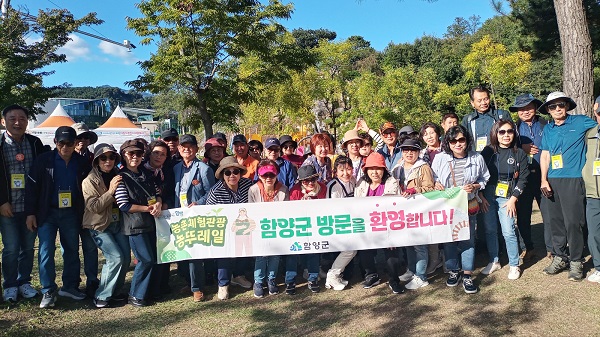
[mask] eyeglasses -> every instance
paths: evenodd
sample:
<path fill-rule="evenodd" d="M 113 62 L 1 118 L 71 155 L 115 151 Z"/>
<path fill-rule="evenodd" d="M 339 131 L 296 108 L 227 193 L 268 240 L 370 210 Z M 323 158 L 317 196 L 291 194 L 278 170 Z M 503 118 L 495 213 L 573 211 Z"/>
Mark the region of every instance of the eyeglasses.
<path fill-rule="evenodd" d="M 504 130 L 498 130 L 498 134 L 501 136 L 502 136 L 508 133 L 510 135 L 514 135 L 515 131 L 514 129 L 508 129 Z"/>
<path fill-rule="evenodd" d="M 280 147 L 270 147 L 272 148 L 267 148 L 267 151 L 275 152 L 279 152 L 280 151 Z"/>
<path fill-rule="evenodd" d="M 62 147 L 72 147 L 74 146 L 74 142 L 65 141 L 61 141 L 56 144 Z"/>
<path fill-rule="evenodd" d="M 179 140 L 179 138 L 173 137 L 169 137 L 162 139 L 166 142 L 178 142 Z"/>
<path fill-rule="evenodd" d="M 253 152 L 259 152 L 262 150 L 258 147 L 250 147 L 249 150 Z"/>
<path fill-rule="evenodd" d="M 453 145 L 457 145 L 455 144 L 460 143 L 462 144 L 466 143 L 466 139 L 465 137 L 461 137 L 461 138 L 450 140 L 449 141 L 450 144 Z"/>
<path fill-rule="evenodd" d="M 100 161 L 105 161 L 109 160 L 112 161 L 116 160 L 116 156 L 114 155 L 105 156 L 107 155 L 103 155 L 99 156 L 99 158 Z"/>
<path fill-rule="evenodd" d="M 276 175 L 272 173 L 268 173 L 260 176 L 263 178 L 266 179 L 272 179 L 276 177 Z"/>
<path fill-rule="evenodd" d="M 402 148 L 402 152 L 419 152 L 419 150 L 415 148 Z"/>
<path fill-rule="evenodd" d="M 241 171 L 238 169 L 235 169 L 231 170 L 225 170 L 224 173 L 225 176 L 231 176 L 232 174 L 235 175 L 239 175 Z"/>
<path fill-rule="evenodd" d="M 386 137 L 395 135 L 396 133 L 396 131 L 384 131 L 382 134 L 382 136 Z"/>
<path fill-rule="evenodd" d="M 560 108 L 562 109 L 566 107 L 567 103 L 565 102 L 560 102 L 552 104 L 551 104 L 547 106 L 547 109 L 550 111 L 557 110 L 555 109 Z"/>
<path fill-rule="evenodd" d="M 143 153 L 143 151 L 130 151 L 126 152 L 126 156 L 127 155 L 130 157 L 142 157 Z"/>

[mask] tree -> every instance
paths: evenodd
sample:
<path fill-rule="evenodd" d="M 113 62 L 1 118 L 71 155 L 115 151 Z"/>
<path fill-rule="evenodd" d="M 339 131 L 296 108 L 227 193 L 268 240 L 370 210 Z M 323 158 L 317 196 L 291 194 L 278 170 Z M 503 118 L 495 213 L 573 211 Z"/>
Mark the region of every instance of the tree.
<path fill-rule="evenodd" d="M 321 40 L 333 41 L 338 36 L 335 32 L 325 29 L 321 28 L 317 30 L 299 28 L 292 30 L 292 34 L 295 39 L 297 44 L 302 48 L 311 49 L 317 47 Z"/>
<path fill-rule="evenodd" d="M 272 51 L 278 36 L 284 33 L 285 29 L 277 20 L 289 18 L 293 5 L 283 5 L 279 0 L 273 0 L 264 6 L 259 0 L 202 1 L 183 0 L 179 1 L 157 0 L 147 0 L 137 4 L 143 18 L 127 18 L 128 26 L 142 37 L 141 44 L 158 43 L 158 51 L 147 60 L 139 63 L 144 73 L 136 79 L 127 84 L 139 90 L 147 90 L 154 93 L 164 92 L 176 88 L 194 93 L 191 100 L 186 101 L 186 106 L 194 109 L 194 114 L 185 122 L 192 127 L 203 126 L 207 138 L 212 136 L 214 123 L 232 125 L 241 113 L 238 105 L 248 98 L 238 85 L 237 59 L 252 54 L 258 55 L 265 62 L 281 62 L 280 55 L 274 55 Z"/>
<path fill-rule="evenodd" d="M 40 107 L 53 95 L 54 90 L 65 86 L 44 87 L 43 82 L 44 77 L 53 74 L 53 71 L 42 71 L 43 68 L 55 63 L 66 62 L 66 55 L 56 53 L 59 48 L 63 46 L 70 40 L 68 35 L 83 25 L 93 25 L 102 23 L 93 12 L 80 19 L 75 19 L 71 13 L 66 10 L 54 10 L 39 11 L 37 17 L 9 8 L 6 16 L 0 19 L 0 68 L 0 106 L 5 106 L 17 103 L 30 109 L 31 117 L 43 112 Z M 25 39 L 33 34 L 40 37 L 33 41 Z"/>

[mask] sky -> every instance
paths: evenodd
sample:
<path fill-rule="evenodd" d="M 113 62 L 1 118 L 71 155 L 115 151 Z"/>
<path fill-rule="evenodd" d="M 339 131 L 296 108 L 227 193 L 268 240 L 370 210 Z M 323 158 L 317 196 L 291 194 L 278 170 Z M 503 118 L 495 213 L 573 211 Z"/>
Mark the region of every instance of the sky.
<path fill-rule="evenodd" d="M 383 51 L 389 43 L 400 43 L 411 42 L 424 35 L 442 37 L 457 16 L 467 18 L 473 15 L 481 16 L 481 23 L 496 14 L 488 1 L 482 0 L 439 0 L 432 2 L 421 0 L 300 0 L 292 1 L 282 0 L 283 3 L 294 3 L 294 11 L 290 19 L 281 23 L 290 30 L 297 28 L 312 29 L 325 28 L 337 33 L 337 41 L 342 41 L 353 35 L 363 36 L 377 51 Z M 39 9 L 56 8 L 66 8 L 78 18 L 92 11 L 105 22 L 101 25 L 81 28 L 81 30 L 119 42 L 128 40 L 138 48 L 131 50 L 79 34 L 71 35 L 72 40 L 59 50 L 66 55 L 68 62 L 51 66 L 44 70 L 52 70 L 56 73 L 45 78 L 44 84 L 48 86 L 68 83 L 74 86 L 96 86 L 107 85 L 127 88 L 124 82 L 136 79 L 142 73 L 136 62 L 148 59 L 151 53 L 157 49 L 155 45 L 143 46 L 139 44 L 140 38 L 126 28 L 126 17 L 141 17 L 134 0 L 111 0 L 93 1 L 71 0 L 12 0 L 10 6 L 27 10 L 35 16 Z M 35 35 L 28 38 L 34 40 Z"/>

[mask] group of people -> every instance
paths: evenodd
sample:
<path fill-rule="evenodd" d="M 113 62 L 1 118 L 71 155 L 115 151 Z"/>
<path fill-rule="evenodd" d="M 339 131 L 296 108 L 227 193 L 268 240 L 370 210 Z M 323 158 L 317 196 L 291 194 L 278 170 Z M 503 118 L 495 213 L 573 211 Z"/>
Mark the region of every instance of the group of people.
<path fill-rule="evenodd" d="M 532 258 L 531 217 L 533 200 L 539 203 L 544 221 L 544 240 L 550 263 L 543 272 L 552 276 L 567 268 L 569 281 L 583 280 L 584 227 L 588 228 L 588 246 L 595 265 L 587 280 L 600 283 L 600 138 L 596 121 L 586 116 L 568 114 L 577 104 L 562 92 L 552 92 L 543 103 L 530 94 L 519 95 L 507 112 L 491 106 L 489 89 L 481 85 L 469 91 L 473 110 L 461 120 L 454 112 L 443 115 L 440 125 L 428 121 L 416 132 L 410 125 L 399 128 L 387 121 L 376 132 L 360 118 L 340 143 L 344 154 L 334 154 L 335 141 L 329 133 L 317 133 L 310 138 L 310 152 L 297 154 L 298 143 L 288 135 L 257 142 L 239 134 L 232 137 L 232 155 L 228 155 L 227 137 L 219 132 L 203 144 L 204 156 L 198 156 L 200 147 L 195 136 L 170 129 L 162 133 L 161 138 L 148 144 L 144 139 L 127 140 L 118 150 L 110 144 L 96 144 L 92 153 L 88 149 L 98 138 L 82 124 L 60 127 L 55 132 L 55 150 L 47 151 L 39 139 L 26 133 L 29 114 L 26 108 L 14 104 L 2 110 L 2 124 L 7 129 L 0 139 L 0 224 L 4 249 L 2 255 L 3 299 L 11 302 L 40 295 L 31 285 L 34 241 L 39 240 L 39 271 L 42 297 L 40 308 L 53 307 L 59 295 L 80 301 L 89 296 L 100 309 L 121 301 L 142 307 L 169 291 L 170 264 L 156 264 L 156 231 L 154 219 L 165 209 L 203 205 L 236 204 L 331 198 L 367 197 L 393 195 L 408 198 L 416 194 L 460 186 L 468 195 L 470 239 L 440 244 L 319 254 L 187 260 L 177 263 L 177 273 L 187 282 L 187 291 L 195 302 L 203 301 L 205 283 L 216 280 L 219 300 L 228 300 L 230 284 L 253 290 L 255 298 L 280 293 L 277 277 L 282 257 L 286 295 L 295 295 L 299 269 L 303 272 L 310 292 L 320 292 L 320 277 L 327 289 L 345 290 L 356 260 L 363 277 L 362 287 L 370 288 L 382 283 L 374 260 L 379 253 L 384 259 L 389 289 L 395 294 L 428 286 L 428 276 L 443 267 L 449 288 L 460 284 L 469 295 L 480 290 L 473 280 L 477 231 L 484 240 L 490 262 L 480 272 L 489 275 L 502 268 L 499 259 L 501 232 L 508 259 L 508 279 L 519 279 L 523 261 Z M 242 216 L 233 225 L 240 248 L 252 244 L 249 236 L 256 225 Z M 60 236 L 63 260 L 62 287 L 57 287 L 54 256 L 57 232 Z M 133 252 L 135 266 L 128 294 L 123 291 Z M 86 279 L 85 293 L 80 291 L 80 242 Z M 98 278 L 98 248 L 106 261 Z M 253 270 L 253 283 L 245 278 L 248 270 Z M 600 108 L 595 104 L 595 116 L 600 121 Z M 548 121 L 535 112 L 552 117 Z M 514 123 L 510 111 L 519 117 Z"/>

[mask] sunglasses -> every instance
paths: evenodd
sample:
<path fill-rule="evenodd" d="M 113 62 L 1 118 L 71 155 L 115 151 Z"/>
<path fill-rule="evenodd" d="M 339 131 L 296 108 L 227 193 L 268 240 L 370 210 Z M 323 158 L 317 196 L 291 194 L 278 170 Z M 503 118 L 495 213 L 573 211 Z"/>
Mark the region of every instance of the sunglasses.
<path fill-rule="evenodd" d="M 90 140 L 90 137 L 87 135 L 83 136 L 78 136 L 77 135 L 76 140 Z"/>
<path fill-rule="evenodd" d="M 292 148 L 293 150 L 294 146 L 292 145 L 283 145 L 282 147 L 283 149 Z"/>
<path fill-rule="evenodd" d="M 231 176 L 232 174 L 235 175 L 239 175 L 241 171 L 238 169 L 235 169 L 231 170 L 225 170 L 224 173 L 225 176 Z"/>
<path fill-rule="evenodd" d="M 461 137 L 461 138 L 451 140 L 448 142 L 452 145 L 457 145 L 455 144 L 460 143 L 462 144 L 466 143 L 466 139 L 465 137 Z"/>
<path fill-rule="evenodd" d="M 510 135 L 514 135 L 515 131 L 514 129 L 507 129 L 505 130 L 498 130 L 498 134 L 502 136 L 508 133 Z"/>
<path fill-rule="evenodd" d="M 105 156 L 107 155 L 103 155 L 99 156 L 99 158 L 100 161 L 105 161 L 109 160 L 112 161 L 116 160 L 116 156 L 114 155 Z"/>
<path fill-rule="evenodd" d="M 268 173 L 260 176 L 265 179 L 270 179 L 268 178 L 272 179 L 276 177 L 276 175 L 272 173 Z"/>
<path fill-rule="evenodd" d="M 179 141 L 179 138 L 173 137 L 169 137 L 162 139 L 166 142 L 171 142 L 171 141 L 175 142 Z"/>
<path fill-rule="evenodd" d="M 143 153 L 143 151 L 130 151 L 125 153 L 127 154 L 127 155 L 131 157 L 142 157 Z"/>
<path fill-rule="evenodd" d="M 260 148 L 256 147 L 250 147 L 249 150 L 253 152 L 260 152 L 261 150 Z"/>
<path fill-rule="evenodd" d="M 557 108 L 561 108 L 561 109 L 566 107 L 567 103 L 565 102 L 559 102 L 557 103 L 548 105 L 547 108 L 550 111 L 556 110 Z"/>
<path fill-rule="evenodd" d="M 74 146 L 74 142 L 60 141 L 59 143 L 58 141 L 58 145 L 62 147 L 72 147 Z"/>

